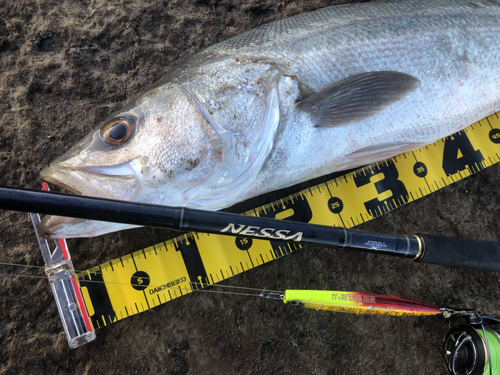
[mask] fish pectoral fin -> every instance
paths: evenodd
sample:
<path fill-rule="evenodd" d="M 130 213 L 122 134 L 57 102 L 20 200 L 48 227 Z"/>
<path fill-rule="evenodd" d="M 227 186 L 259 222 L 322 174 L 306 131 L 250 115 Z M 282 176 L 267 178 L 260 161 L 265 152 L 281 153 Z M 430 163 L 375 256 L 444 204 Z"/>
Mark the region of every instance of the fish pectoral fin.
<path fill-rule="evenodd" d="M 311 113 L 316 127 L 329 127 L 345 125 L 371 116 L 383 110 L 392 104 L 400 100 L 419 86 L 420 80 L 408 74 L 390 71 L 381 71 L 358 74 L 343 80 L 330 87 L 316 93 L 296 104 L 298 108 Z"/>
<path fill-rule="evenodd" d="M 369 164 L 377 161 L 381 161 L 402 153 L 417 149 L 426 145 L 425 143 L 407 143 L 403 144 L 381 144 L 360 149 L 346 156 L 345 160 L 347 163 L 347 169 Z"/>

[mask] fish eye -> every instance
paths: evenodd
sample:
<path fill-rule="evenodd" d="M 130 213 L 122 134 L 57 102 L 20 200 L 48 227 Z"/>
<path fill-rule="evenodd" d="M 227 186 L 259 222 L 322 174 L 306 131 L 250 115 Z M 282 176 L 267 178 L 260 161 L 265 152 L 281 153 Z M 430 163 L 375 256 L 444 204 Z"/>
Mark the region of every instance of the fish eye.
<path fill-rule="evenodd" d="M 132 118 L 125 117 L 121 117 L 113 120 L 104 125 L 101 131 L 101 135 L 103 140 L 107 143 L 114 146 L 118 146 L 122 145 L 128 141 L 131 137 L 134 131 L 135 123 Z"/>

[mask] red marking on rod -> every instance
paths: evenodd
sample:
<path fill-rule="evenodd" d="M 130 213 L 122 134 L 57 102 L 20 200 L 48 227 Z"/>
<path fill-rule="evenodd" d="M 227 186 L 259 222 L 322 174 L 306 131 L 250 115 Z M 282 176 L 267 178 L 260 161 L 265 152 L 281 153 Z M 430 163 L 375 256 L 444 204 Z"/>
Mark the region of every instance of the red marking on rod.
<path fill-rule="evenodd" d="M 87 310 L 77 282 L 75 276 L 71 277 L 72 282 L 78 302 L 79 305 L 85 322 L 85 324 L 87 331 L 92 331 L 92 326 L 90 322 Z"/>

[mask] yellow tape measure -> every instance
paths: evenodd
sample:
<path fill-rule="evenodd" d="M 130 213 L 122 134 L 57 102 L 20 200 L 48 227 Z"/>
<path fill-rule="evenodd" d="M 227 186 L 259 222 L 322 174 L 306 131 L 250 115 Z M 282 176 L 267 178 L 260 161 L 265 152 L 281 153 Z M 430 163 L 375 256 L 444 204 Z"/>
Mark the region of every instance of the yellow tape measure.
<path fill-rule="evenodd" d="M 245 213 L 251 215 L 333 226 L 353 227 L 431 193 L 500 161 L 500 111 L 459 132 L 422 148 L 368 166 Z M 301 247 L 297 244 L 288 244 L 242 237 L 237 238 L 203 233 L 189 233 L 116 259 L 78 274 L 79 283 L 94 329 L 102 327 L 127 317 L 157 306 L 202 287 L 213 284 L 283 256 Z"/>

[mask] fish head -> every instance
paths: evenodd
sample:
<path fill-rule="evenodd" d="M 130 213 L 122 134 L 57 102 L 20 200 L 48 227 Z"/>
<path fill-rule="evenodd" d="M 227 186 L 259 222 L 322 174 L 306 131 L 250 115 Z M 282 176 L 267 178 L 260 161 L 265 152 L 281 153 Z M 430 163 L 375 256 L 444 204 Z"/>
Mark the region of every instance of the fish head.
<path fill-rule="evenodd" d="M 188 91 L 178 86 L 164 87 L 160 86 L 149 90 L 120 111 L 111 116 L 65 153 L 41 171 L 42 178 L 48 182 L 61 186 L 75 193 L 91 196 L 174 206 L 185 206 L 188 202 L 184 192 L 202 183 L 218 168 L 223 161 L 225 143 L 206 121 Z M 73 233 L 83 236 L 93 236 L 114 231 L 103 228 L 109 223 L 100 223 L 102 227 L 94 228 L 78 229 L 76 224 L 87 220 L 62 218 L 54 216 L 44 218 L 40 231 L 48 238 L 73 237 Z"/>
<path fill-rule="evenodd" d="M 179 80 L 172 74 L 159 82 L 120 111 L 114 114 L 68 151 L 40 173 L 45 180 L 64 187 L 75 193 L 92 196 L 172 206 L 184 206 L 212 210 L 221 209 L 245 198 L 249 193 L 256 194 L 250 187 L 272 152 L 277 136 L 282 113 L 293 104 L 298 94 L 297 79 L 283 75 L 273 62 L 239 58 L 210 60 L 194 68 L 185 80 Z M 46 238 L 60 238 L 95 236 L 126 228 L 122 226 L 101 223 L 89 224 L 86 220 L 51 217 L 42 220 L 40 231 Z"/>

